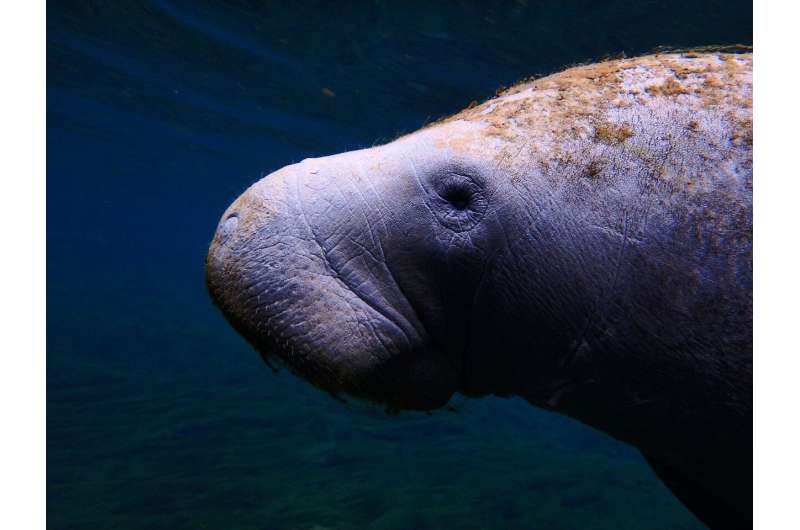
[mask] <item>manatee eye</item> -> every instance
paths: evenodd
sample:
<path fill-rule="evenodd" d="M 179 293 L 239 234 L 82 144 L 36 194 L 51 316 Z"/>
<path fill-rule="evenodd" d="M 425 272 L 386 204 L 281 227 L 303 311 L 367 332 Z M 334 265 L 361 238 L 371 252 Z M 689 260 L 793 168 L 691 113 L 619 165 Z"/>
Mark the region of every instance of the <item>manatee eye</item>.
<path fill-rule="evenodd" d="M 453 206 L 456 210 L 464 210 L 469 206 L 471 199 L 471 192 L 466 186 L 452 186 L 443 194 L 443 198 Z"/>
<path fill-rule="evenodd" d="M 451 172 L 439 174 L 433 182 L 433 188 L 435 192 L 429 201 L 434 213 L 443 226 L 456 232 L 463 232 L 469 230 L 479 223 L 485 213 L 488 204 L 483 190 L 473 177 L 466 174 Z"/>

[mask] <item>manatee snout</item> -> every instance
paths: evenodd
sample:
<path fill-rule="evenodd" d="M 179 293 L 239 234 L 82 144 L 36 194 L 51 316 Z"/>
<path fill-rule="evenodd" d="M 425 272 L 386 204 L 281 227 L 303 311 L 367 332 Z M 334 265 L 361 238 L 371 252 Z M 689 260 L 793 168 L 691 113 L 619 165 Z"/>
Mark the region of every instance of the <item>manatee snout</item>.
<path fill-rule="evenodd" d="M 289 166 L 260 180 L 235 200 L 221 218 L 206 258 L 206 280 L 211 297 L 234 328 L 258 350 L 268 363 L 275 360 L 318 387 L 335 395 L 343 394 L 384 404 L 391 409 L 431 409 L 443 406 L 457 389 L 457 373 L 451 362 L 440 353 L 408 303 L 382 256 L 381 234 L 370 232 L 365 217 L 371 215 L 364 193 L 353 179 L 351 166 L 343 161 L 320 159 Z"/>

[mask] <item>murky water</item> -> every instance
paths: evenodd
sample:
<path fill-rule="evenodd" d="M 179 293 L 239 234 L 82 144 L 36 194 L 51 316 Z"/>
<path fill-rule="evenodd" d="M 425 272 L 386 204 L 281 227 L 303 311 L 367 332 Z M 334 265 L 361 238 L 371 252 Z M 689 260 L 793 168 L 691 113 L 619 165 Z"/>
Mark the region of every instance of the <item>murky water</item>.
<path fill-rule="evenodd" d="M 534 409 L 519 400 L 456 400 L 457 411 L 387 417 L 379 410 L 345 407 L 286 374 L 274 375 L 211 306 L 203 284 L 203 257 L 221 211 L 253 180 L 288 163 L 385 141 L 494 93 L 499 86 L 575 63 L 621 52 L 634 56 L 658 45 L 684 46 L 752 41 L 752 13 L 748 2 L 510 2 L 491 9 L 483 2 L 459 2 L 447 7 L 401 2 L 322 2 L 264 7 L 255 2 L 154 2 L 53 2 L 48 5 L 47 53 L 48 275 L 47 517 L 51 529 L 309 529 L 609 528 L 686 529 L 700 526 L 657 480 L 637 452 L 575 422 Z"/>

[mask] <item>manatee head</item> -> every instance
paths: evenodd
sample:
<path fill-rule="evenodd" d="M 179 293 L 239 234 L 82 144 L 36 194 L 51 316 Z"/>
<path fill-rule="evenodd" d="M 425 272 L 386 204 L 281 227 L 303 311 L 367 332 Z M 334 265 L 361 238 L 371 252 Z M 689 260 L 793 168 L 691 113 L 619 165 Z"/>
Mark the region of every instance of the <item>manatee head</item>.
<path fill-rule="evenodd" d="M 462 121 L 431 127 L 383 146 L 305 161 L 273 172 L 250 187 L 224 213 L 206 259 L 207 282 L 212 297 L 234 327 L 266 358 L 278 358 L 295 373 L 332 394 L 343 393 L 381 403 L 392 409 L 429 409 L 443 406 L 455 391 L 481 393 L 468 384 L 469 347 L 481 331 L 473 311 L 487 269 L 503 244 L 503 230 L 500 223 L 506 191 L 498 188 L 497 163 L 486 142 L 473 142 L 475 136 L 483 134 L 479 126 Z M 471 152 L 469 145 L 481 145 L 482 152 Z"/>

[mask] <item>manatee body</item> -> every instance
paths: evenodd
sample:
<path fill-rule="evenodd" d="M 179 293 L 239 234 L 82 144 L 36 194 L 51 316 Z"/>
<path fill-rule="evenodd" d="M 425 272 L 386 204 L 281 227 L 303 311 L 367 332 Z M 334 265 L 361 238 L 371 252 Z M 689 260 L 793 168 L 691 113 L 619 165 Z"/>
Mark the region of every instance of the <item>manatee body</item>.
<path fill-rule="evenodd" d="M 453 394 L 521 396 L 534 405 L 566 414 L 639 448 L 670 489 L 708 525 L 724 529 L 752 526 L 752 54 L 685 54 L 655 55 L 583 66 L 512 87 L 497 97 L 383 146 L 303 161 L 279 170 L 251 186 L 225 211 L 206 260 L 207 282 L 213 298 L 233 326 L 267 358 L 279 358 L 294 372 L 333 395 L 347 394 L 385 404 L 390 409 L 432 409 L 444 405 Z"/>

